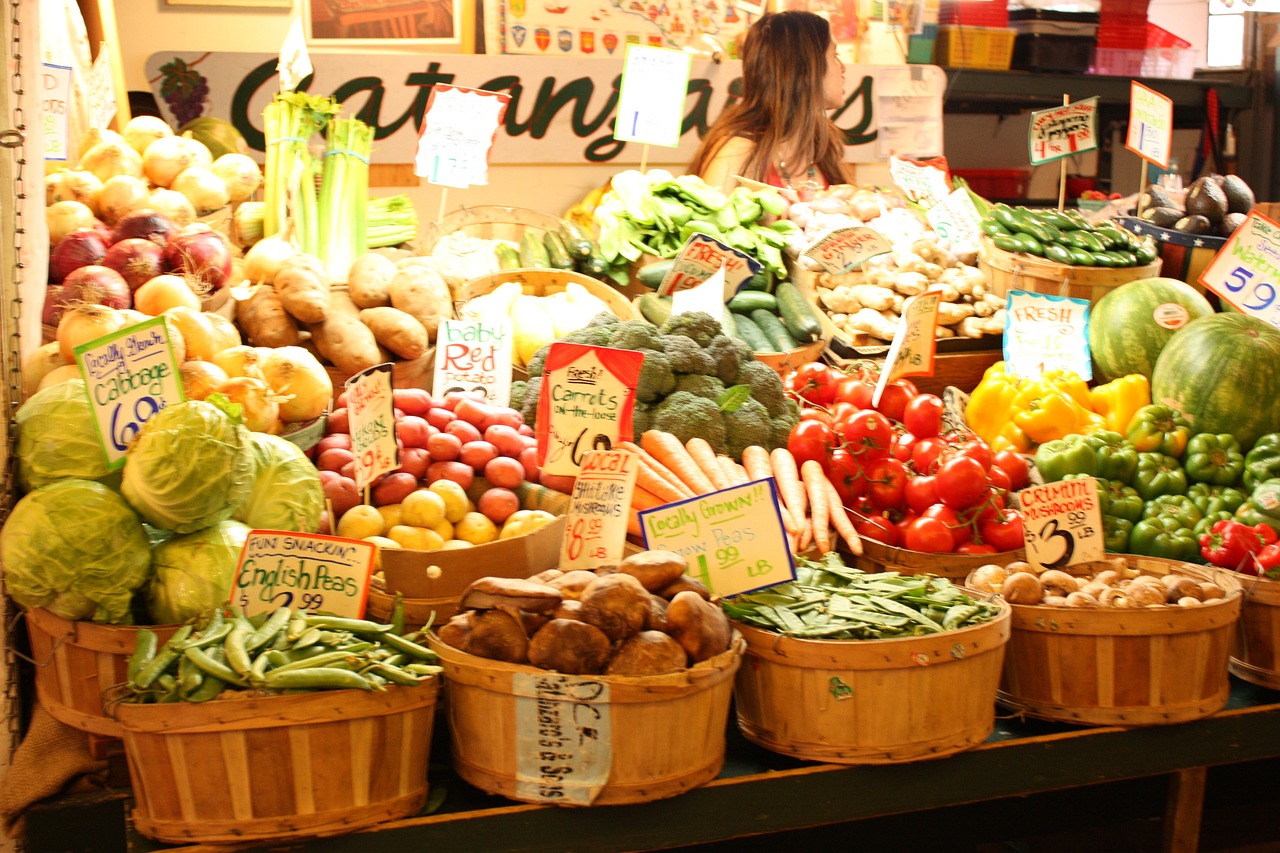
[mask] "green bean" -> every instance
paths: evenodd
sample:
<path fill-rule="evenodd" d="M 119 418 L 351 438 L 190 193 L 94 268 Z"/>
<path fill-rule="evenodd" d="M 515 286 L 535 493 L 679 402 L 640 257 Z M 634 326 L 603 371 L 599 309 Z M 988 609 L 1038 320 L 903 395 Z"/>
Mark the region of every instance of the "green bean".
<path fill-rule="evenodd" d="M 224 647 L 227 657 L 227 662 L 231 669 L 243 678 L 249 676 L 251 669 L 251 663 L 246 646 L 247 639 L 254 630 L 249 623 L 243 620 L 238 620 L 225 640 Z"/>
<path fill-rule="evenodd" d="M 138 689 L 146 689 L 163 673 L 174 663 L 182 652 L 178 646 L 187 639 L 194 629 L 192 625 L 187 624 L 180 627 L 148 662 L 141 666 L 133 683 L 134 687 Z"/>
<path fill-rule="evenodd" d="M 268 672 L 266 676 L 266 686 L 279 689 L 298 688 L 311 689 L 353 689 L 372 690 L 376 687 L 371 681 L 355 672 L 327 667 L 312 667 L 302 669 L 283 671 L 277 670 Z"/>
<path fill-rule="evenodd" d="M 155 657 L 158 646 L 158 637 L 154 632 L 146 628 L 139 628 L 136 633 L 135 648 L 128 661 L 127 674 L 127 681 L 131 684 L 135 683 L 140 670 Z"/>
<path fill-rule="evenodd" d="M 380 635 L 374 639 L 381 642 L 395 650 L 419 659 L 431 661 L 436 660 L 436 655 L 432 650 L 397 635 L 388 632 Z"/>
<path fill-rule="evenodd" d="M 292 612 L 286 607 L 281 607 L 274 611 L 263 624 L 250 634 L 245 643 L 246 649 L 251 652 L 265 645 L 274 638 L 276 634 L 286 628 Z"/>
<path fill-rule="evenodd" d="M 392 629 L 392 625 L 377 623 L 367 620 L 333 616 L 322 614 L 316 614 L 307 616 L 307 624 L 312 627 L 316 627 L 334 630 L 344 630 L 356 633 L 383 633 L 388 632 Z"/>
<path fill-rule="evenodd" d="M 403 594 L 397 590 L 395 597 L 390 620 L 391 628 L 391 632 L 401 636 L 404 632 L 404 628 L 405 610 Z"/>
<path fill-rule="evenodd" d="M 228 684 L 240 687 L 247 687 L 246 682 L 227 665 L 217 660 L 203 649 L 193 648 L 184 650 L 183 654 L 191 659 L 194 664 L 206 673 Z"/>

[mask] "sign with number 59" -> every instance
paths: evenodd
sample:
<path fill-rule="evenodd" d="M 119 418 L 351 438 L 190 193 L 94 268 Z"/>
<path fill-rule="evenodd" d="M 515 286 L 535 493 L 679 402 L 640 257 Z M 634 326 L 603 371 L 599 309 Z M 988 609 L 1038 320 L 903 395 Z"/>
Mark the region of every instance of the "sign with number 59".
<path fill-rule="evenodd" d="M 1256 317 L 1280 328 L 1280 303 L 1276 300 L 1280 292 L 1280 224 L 1255 211 L 1250 213 L 1200 275 L 1199 281 L 1210 290 L 1242 312 Z"/>

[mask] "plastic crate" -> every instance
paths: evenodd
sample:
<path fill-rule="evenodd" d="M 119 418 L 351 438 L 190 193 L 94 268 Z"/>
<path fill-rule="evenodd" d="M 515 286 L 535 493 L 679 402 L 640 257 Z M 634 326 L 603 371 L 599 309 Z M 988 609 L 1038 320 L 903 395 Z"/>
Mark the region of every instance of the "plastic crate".
<path fill-rule="evenodd" d="M 1146 47 L 1151 48 L 1188 48 L 1192 46 L 1190 42 L 1148 21 L 1146 29 Z"/>
<path fill-rule="evenodd" d="M 944 25 L 976 26 L 1002 28 L 1008 25 L 1009 13 L 1007 5 L 997 0 L 982 2 L 943 0 L 939 6 L 938 23 Z"/>
<path fill-rule="evenodd" d="M 1083 73 L 1090 69 L 1096 40 L 1091 36 L 1061 36 L 1029 33 L 1017 35 L 1011 65 L 1013 69 L 1039 71 L 1052 71 L 1068 73 Z"/>
<path fill-rule="evenodd" d="M 938 64 L 949 67 L 995 70 L 1009 70 L 1012 55 L 1015 33 L 1012 29 L 1000 28 L 940 26 L 938 30 L 938 40 L 936 46 L 936 57 Z"/>
<path fill-rule="evenodd" d="M 974 192 L 986 199 L 1017 199 L 1026 198 L 1030 179 L 1030 171 L 1025 169 L 954 169 L 950 170 L 954 176 L 962 178 Z"/>
<path fill-rule="evenodd" d="M 1100 11 L 1104 18 L 1109 15 L 1139 16 L 1145 20 L 1150 0 L 1101 0 Z"/>
<path fill-rule="evenodd" d="M 1100 20 L 1099 14 L 1086 12 L 1081 13 L 1036 9 L 1014 9 L 1009 12 L 1009 25 L 1020 35 L 1045 35 L 1059 37 L 1088 37 L 1093 40 L 1096 36 Z"/>
<path fill-rule="evenodd" d="M 1097 43 L 1099 47 L 1143 50 L 1147 45 L 1147 21 L 1145 16 L 1109 15 L 1104 13 L 1101 17 L 1097 37 Z"/>
<path fill-rule="evenodd" d="M 1096 48 L 1091 74 L 1127 77 L 1138 77 L 1142 75 L 1143 63 L 1145 59 L 1145 50 L 1139 49 L 1117 48 L 1104 47 L 1100 45 Z"/>
<path fill-rule="evenodd" d="M 1141 76 L 1148 77 L 1178 79 L 1188 79 L 1194 74 L 1196 63 L 1196 52 L 1193 48 L 1173 47 L 1149 47 L 1143 54 Z"/>

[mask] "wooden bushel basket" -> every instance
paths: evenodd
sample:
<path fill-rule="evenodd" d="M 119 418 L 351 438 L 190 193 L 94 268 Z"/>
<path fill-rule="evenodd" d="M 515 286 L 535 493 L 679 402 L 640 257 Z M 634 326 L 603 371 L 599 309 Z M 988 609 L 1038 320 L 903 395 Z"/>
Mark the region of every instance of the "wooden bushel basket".
<path fill-rule="evenodd" d="M 991 280 L 993 294 L 1004 295 L 1011 290 L 1030 291 L 1046 295 L 1069 297 L 1088 300 L 1095 303 L 1116 287 L 1131 281 L 1159 276 L 1162 264 L 1160 258 L 1144 266 L 1122 267 L 1077 266 L 1059 264 L 1041 257 L 1007 252 L 996 247 L 989 237 L 983 236 L 980 243 L 978 266 Z"/>
<path fill-rule="evenodd" d="M 739 727 L 746 738 L 770 750 L 802 759 L 842 764 L 887 764 L 942 757 L 963 751 L 985 741 L 994 729 L 995 695 L 1009 633 L 1010 615 L 1007 606 L 996 619 L 960 630 L 918 637 L 877 640 L 821 640 L 794 638 L 735 622 L 747 643 L 747 656 L 736 678 L 735 699 Z"/>
<path fill-rule="evenodd" d="M 1004 565 L 1012 561 L 1025 559 L 1025 549 L 988 554 L 932 553 L 916 551 L 892 545 L 862 536 L 863 553 L 855 558 L 853 565 L 865 571 L 898 571 L 904 574 L 931 574 L 954 580 L 962 580 L 979 567 L 989 563 Z"/>
<path fill-rule="evenodd" d="M 1242 577 L 1243 602 L 1238 629 L 1234 635 L 1228 671 L 1242 679 L 1273 690 L 1280 690 L 1280 582 L 1260 577 Z"/>
<path fill-rule="evenodd" d="M 388 687 L 385 691 L 333 690 L 301 694 L 217 700 L 201 704 L 117 705 L 136 803 L 132 821 L 140 833 L 160 841 L 226 843 L 332 835 L 417 813 L 427 801 L 427 767 L 439 681 L 433 678 L 417 687 Z"/>
<path fill-rule="evenodd" d="M 1135 608 L 1083 608 L 1047 605 L 1013 605 L 1012 634 L 998 697 L 1000 703 L 1028 716 L 1074 723 L 1128 726 L 1184 722 L 1212 715 L 1224 706 L 1229 694 L 1228 657 L 1242 602 L 1241 587 L 1231 573 L 1160 558 L 1125 555 L 1131 566 L 1151 575 L 1182 574 L 1199 581 L 1214 581 L 1227 595 L 1194 607 L 1162 606 Z"/>
<path fill-rule="evenodd" d="M 570 676 L 571 680 L 607 687 L 607 701 L 582 702 L 536 697 L 521 692 L 520 684 L 546 675 L 552 681 L 562 678 L 555 672 L 468 655 L 428 635 L 429 644 L 439 657 L 448 683 L 448 709 L 454 768 L 468 782 L 484 791 L 530 803 L 594 806 L 646 802 L 679 795 L 715 778 L 723 765 L 726 727 L 735 673 L 741 661 L 744 644 L 739 636 L 728 651 L 680 672 L 654 676 Z M 545 704 L 556 718 L 588 719 L 594 732 L 610 732 L 610 738 L 600 737 L 599 762 L 592 768 L 599 776 L 599 784 L 588 791 L 584 785 L 575 789 L 579 802 L 571 794 L 556 800 L 551 793 L 539 793 L 538 778 L 521 774 L 521 764 L 539 766 L 538 738 L 521 743 L 522 723 L 539 725 Z M 553 754 L 552 769 L 566 760 Z"/>
<path fill-rule="evenodd" d="M 42 607 L 24 611 L 35 667 L 36 692 L 40 704 L 56 719 L 74 728 L 99 735 L 119 737 L 123 734 L 119 723 L 105 714 L 102 699 L 103 690 L 126 681 L 129 657 L 135 649 L 138 626 L 98 624 L 93 622 L 65 620 Z M 162 644 L 176 631 L 178 626 L 149 626 Z"/>
<path fill-rule="evenodd" d="M 406 631 L 416 631 L 429 624 L 437 626 L 444 624 L 458 611 L 459 597 L 455 595 L 441 598 L 403 598 L 404 626 Z M 393 612 L 395 603 L 395 593 L 387 591 L 385 584 L 381 577 L 375 575 L 370 584 L 366 608 L 368 617 L 383 622 L 389 621 Z"/>

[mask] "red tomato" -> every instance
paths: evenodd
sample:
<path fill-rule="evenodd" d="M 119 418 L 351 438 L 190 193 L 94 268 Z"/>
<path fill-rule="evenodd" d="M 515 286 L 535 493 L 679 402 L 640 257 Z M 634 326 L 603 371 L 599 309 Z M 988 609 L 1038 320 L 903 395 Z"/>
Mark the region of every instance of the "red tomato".
<path fill-rule="evenodd" d="M 890 455 L 908 464 L 911 461 L 912 451 L 917 438 L 908 431 L 897 431 L 892 445 Z"/>
<path fill-rule="evenodd" d="M 909 476 L 905 465 L 900 461 L 891 457 L 881 457 L 864 466 L 866 473 L 868 495 L 874 506 L 880 509 L 901 509 L 905 504 L 905 488 Z"/>
<path fill-rule="evenodd" d="M 891 521 L 882 515 L 875 514 L 867 516 L 860 516 L 854 520 L 854 527 L 860 537 L 874 540 L 892 546 L 896 546 L 900 540 L 899 530 Z"/>
<path fill-rule="evenodd" d="M 906 404 L 902 420 L 905 428 L 919 438 L 935 436 L 939 435 L 941 430 L 944 407 L 941 398 L 933 394 L 926 393 L 915 397 Z"/>
<path fill-rule="evenodd" d="M 1029 483 L 1029 466 L 1025 457 L 1013 450 L 1000 450 L 993 455 L 993 465 L 1002 469 L 1009 477 L 1012 489 L 1016 491 L 1026 487 Z"/>
<path fill-rule="evenodd" d="M 856 375 L 850 375 L 838 382 L 834 398 L 835 403 L 846 402 L 860 409 L 870 409 L 875 386 L 875 380 Z"/>
<path fill-rule="evenodd" d="M 959 455 L 948 460 L 938 469 L 938 494 L 941 502 L 954 509 L 959 510 L 974 506 L 987 490 L 986 479 L 986 471 L 977 460 L 969 456 Z"/>
<path fill-rule="evenodd" d="M 792 429 L 787 442 L 787 448 L 795 458 L 798 467 L 808 460 L 813 459 L 819 462 L 825 462 L 829 448 L 833 445 L 835 435 L 830 427 L 819 420 L 802 420 Z"/>
<path fill-rule="evenodd" d="M 975 436 L 970 435 L 952 443 L 957 446 L 956 454 L 960 456 L 967 456 L 979 462 L 983 470 L 990 468 L 993 462 L 993 454 L 989 446 L 981 439 Z"/>
<path fill-rule="evenodd" d="M 833 424 L 834 420 L 832 414 L 825 409 L 813 407 L 805 406 L 801 408 L 800 416 L 800 420 L 814 420 L 822 423 L 829 427 Z"/>
<path fill-rule="evenodd" d="M 826 468 L 827 474 L 834 486 L 844 506 L 851 506 L 865 493 L 867 484 L 860 461 L 844 448 L 836 448 L 829 453 Z"/>
<path fill-rule="evenodd" d="M 919 393 L 914 384 L 904 379 L 898 379 L 887 384 L 882 392 L 879 403 L 875 408 L 893 420 L 902 422 L 906 406 Z"/>
<path fill-rule="evenodd" d="M 918 473 L 931 474 L 936 472 L 940 456 L 947 446 L 945 441 L 938 437 L 918 438 L 912 449 L 912 466 Z"/>
<path fill-rule="evenodd" d="M 905 547 L 911 550 L 932 553 L 945 553 L 954 551 L 953 535 L 944 522 L 938 519 L 925 516 L 920 516 L 907 525 L 903 538 Z"/>
<path fill-rule="evenodd" d="M 863 461 L 864 466 L 871 460 L 889 456 L 894 438 L 893 426 L 886 416 L 874 410 L 868 409 L 855 412 L 839 427 L 846 447 L 856 456 Z"/>
<path fill-rule="evenodd" d="M 822 362 L 809 362 L 799 367 L 787 377 L 785 385 L 787 391 L 806 402 L 823 406 L 829 405 L 833 401 L 837 382 L 840 378 L 841 374 Z"/>
<path fill-rule="evenodd" d="M 1024 546 L 1024 532 L 1022 514 L 1016 510 L 1004 510 L 1003 513 L 984 522 L 980 528 L 982 539 L 1000 551 L 1012 551 Z"/>
<path fill-rule="evenodd" d="M 847 421 L 855 412 L 859 411 L 859 407 L 847 402 L 837 400 L 832 405 L 828 411 L 830 412 L 832 423 L 838 426 Z"/>
<path fill-rule="evenodd" d="M 1007 492 L 1011 490 L 1012 486 L 1011 479 L 1004 469 L 994 463 L 987 473 L 987 479 L 988 485 L 997 490 Z"/>
<path fill-rule="evenodd" d="M 971 541 L 967 541 L 958 545 L 955 552 L 963 554 L 988 554 L 997 553 L 997 549 L 993 546 L 987 543 L 979 543 Z"/>
<path fill-rule="evenodd" d="M 951 534 L 953 543 L 953 547 L 957 547 L 962 543 L 973 538 L 973 528 L 969 525 L 951 508 L 941 504 L 936 504 L 919 513 L 924 517 L 934 518 L 944 523 Z"/>
<path fill-rule="evenodd" d="M 914 513 L 921 514 L 930 507 L 938 503 L 938 496 L 936 486 L 936 476 L 918 474 L 909 478 L 905 487 L 905 497 L 907 505 Z"/>
<path fill-rule="evenodd" d="M 996 516 L 1006 508 L 1006 495 L 988 490 L 987 495 L 968 511 L 970 515 L 976 515 L 977 523 L 979 527 L 988 520 Z"/>

